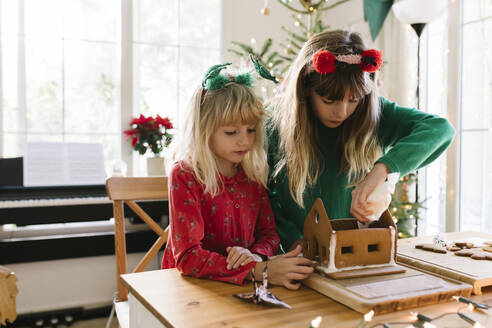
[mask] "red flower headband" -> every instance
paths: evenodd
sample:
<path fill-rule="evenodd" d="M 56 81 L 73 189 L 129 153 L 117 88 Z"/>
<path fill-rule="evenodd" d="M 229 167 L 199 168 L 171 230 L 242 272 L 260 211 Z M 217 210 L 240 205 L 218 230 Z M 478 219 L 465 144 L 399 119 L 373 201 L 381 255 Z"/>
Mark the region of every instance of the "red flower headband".
<path fill-rule="evenodd" d="M 359 64 L 364 72 L 372 73 L 380 69 L 382 65 L 383 59 L 382 52 L 375 49 L 364 50 L 361 55 L 352 54 L 335 56 L 333 53 L 327 50 L 319 50 L 313 55 L 312 62 L 314 70 L 320 74 L 329 74 L 335 72 L 336 67 L 335 62 L 342 62 L 350 64 Z"/>

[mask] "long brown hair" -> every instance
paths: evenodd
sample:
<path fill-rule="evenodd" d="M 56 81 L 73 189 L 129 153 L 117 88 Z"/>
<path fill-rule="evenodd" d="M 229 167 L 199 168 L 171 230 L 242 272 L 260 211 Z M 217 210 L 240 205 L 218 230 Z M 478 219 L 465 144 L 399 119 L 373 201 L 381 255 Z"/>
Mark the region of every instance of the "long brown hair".
<path fill-rule="evenodd" d="M 333 100 L 342 100 L 348 90 L 352 97 L 359 99 L 357 107 L 351 116 L 343 122 L 337 144 L 341 155 L 340 172 L 347 170 L 349 179 L 348 187 L 355 186 L 363 180 L 375 162 L 381 155 L 382 151 L 376 135 L 380 112 L 374 73 L 363 72 L 360 66 L 340 63 L 334 73 L 321 75 L 312 69 L 312 56 L 320 49 L 328 50 L 335 55 L 360 54 L 367 49 L 359 33 L 340 30 L 317 33 L 305 43 L 286 75 L 285 80 L 284 91 L 272 114 L 272 123 L 278 131 L 280 139 L 279 147 L 280 159 L 274 170 L 275 177 L 285 168 L 288 179 L 291 196 L 303 208 L 303 194 L 306 188 L 316 183 L 323 166 L 322 156 L 319 146 L 316 117 L 309 103 L 309 91 L 313 90 L 321 96 Z"/>

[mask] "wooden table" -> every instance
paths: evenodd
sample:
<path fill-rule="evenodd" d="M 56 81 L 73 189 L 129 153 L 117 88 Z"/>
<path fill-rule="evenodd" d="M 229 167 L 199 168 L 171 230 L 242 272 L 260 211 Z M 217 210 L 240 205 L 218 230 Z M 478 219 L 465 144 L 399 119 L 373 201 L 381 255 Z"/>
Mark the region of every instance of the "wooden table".
<path fill-rule="evenodd" d="M 293 307 L 292 309 L 276 308 L 250 304 L 232 297 L 233 294 L 252 291 L 251 283 L 239 286 L 213 281 L 182 276 L 176 269 L 169 269 L 122 275 L 121 280 L 130 291 L 130 327 L 227 327 L 231 328 L 254 327 L 285 327 L 308 328 L 312 320 L 318 316 L 322 317 L 321 327 L 361 327 L 362 315 L 304 286 L 299 291 L 291 291 L 281 287 L 274 287 L 270 290 L 281 299 Z M 372 327 L 378 323 L 410 321 L 410 311 L 418 312 L 432 318 L 447 312 L 454 312 L 463 307 L 463 303 L 450 302 L 377 316 L 363 327 Z M 472 327 L 456 315 L 450 315 L 431 323 L 438 327 Z M 492 327 L 492 309 L 486 313 L 464 311 L 467 315 L 479 321 L 482 326 Z M 492 290 L 485 290 L 483 295 L 472 297 L 474 301 L 492 304 Z M 403 244 L 427 238 L 402 239 Z M 406 327 L 400 325 L 390 327 Z"/>

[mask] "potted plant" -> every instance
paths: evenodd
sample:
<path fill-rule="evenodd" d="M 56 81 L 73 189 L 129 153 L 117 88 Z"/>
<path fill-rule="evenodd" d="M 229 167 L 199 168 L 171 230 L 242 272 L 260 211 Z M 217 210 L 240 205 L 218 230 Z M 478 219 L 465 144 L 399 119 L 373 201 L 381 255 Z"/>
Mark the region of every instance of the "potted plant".
<path fill-rule="evenodd" d="M 133 118 L 130 124 L 132 128 L 123 132 L 127 139 L 131 139 L 131 142 L 133 149 L 143 156 L 149 149 L 156 156 L 147 158 L 147 175 L 165 175 L 164 158 L 160 156 L 161 152 L 170 145 L 170 144 L 174 136 L 167 131 L 173 129 L 173 125 L 168 117 L 163 118 L 159 115 L 146 117 L 141 114 L 138 118 Z"/>

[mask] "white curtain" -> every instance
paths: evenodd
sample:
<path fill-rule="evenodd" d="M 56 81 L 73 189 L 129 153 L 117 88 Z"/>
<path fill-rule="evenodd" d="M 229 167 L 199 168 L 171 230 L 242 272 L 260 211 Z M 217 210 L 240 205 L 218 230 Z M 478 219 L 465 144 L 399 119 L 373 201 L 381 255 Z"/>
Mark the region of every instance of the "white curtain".
<path fill-rule="evenodd" d="M 383 51 L 384 61 L 382 72 L 380 78 L 382 82 L 380 89 L 381 94 L 391 100 L 396 102 L 400 105 L 410 107 L 416 107 L 417 69 L 417 44 L 418 39 L 414 31 L 411 26 L 400 22 L 395 16 L 391 10 L 385 21 L 382 29 L 375 43 L 376 47 Z"/>

